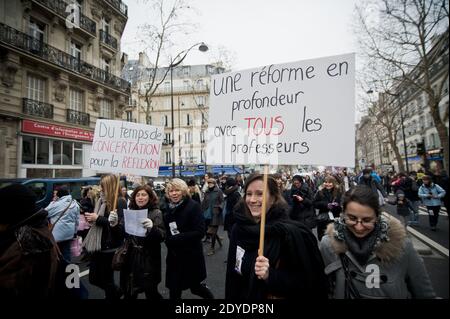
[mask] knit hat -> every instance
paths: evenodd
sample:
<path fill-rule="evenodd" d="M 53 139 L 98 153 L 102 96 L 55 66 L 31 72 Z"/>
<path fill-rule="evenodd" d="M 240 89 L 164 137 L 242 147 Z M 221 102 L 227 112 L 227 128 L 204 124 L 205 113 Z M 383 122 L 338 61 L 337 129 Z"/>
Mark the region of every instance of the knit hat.
<path fill-rule="evenodd" d="M 0 201 L 3 205 L 2 209 L 2 213 L 0 215 L 0 224 L 9 224 L 13 225 L 27 218 L 37 212 L 36 202 L 37 198 L 34 192 L 26 186 L 19 184 L 13 184 L 0 189 Z"/>
<path fill-rule="evenodd" d="M 226 186 L 228 187 L 232 187 L 236 185 L 237 184 L 235 179 L 231 177 L 227 178 L 226 182 Z"/>
<path fill-rule="evenodd" d="M 207 181 L 207 183 L 212 183 L 216 184 L 216 180 L 213 178 L 209 178 Z"/>

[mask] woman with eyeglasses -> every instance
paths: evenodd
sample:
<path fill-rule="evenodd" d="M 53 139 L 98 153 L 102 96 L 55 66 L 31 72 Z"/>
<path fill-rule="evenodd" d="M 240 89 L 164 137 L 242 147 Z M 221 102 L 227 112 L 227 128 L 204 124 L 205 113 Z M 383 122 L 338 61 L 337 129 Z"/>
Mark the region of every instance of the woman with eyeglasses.
<path fill-rule="evenodd" d="M 325 273 L 329 276 L 331 297 L 339 299 L 378 298 L 406 299 L 411 298 L 434 298 L 435 294 L 422 259 L 415 250 L 400 221 L 385 213 L 381 213 L 377 196 L 368 186 L 359 185 L 345 193 L 343 201 L 343 215 L 333 223 L 328 225 L 326 233 L 319 245 L 325 264 Z"/>

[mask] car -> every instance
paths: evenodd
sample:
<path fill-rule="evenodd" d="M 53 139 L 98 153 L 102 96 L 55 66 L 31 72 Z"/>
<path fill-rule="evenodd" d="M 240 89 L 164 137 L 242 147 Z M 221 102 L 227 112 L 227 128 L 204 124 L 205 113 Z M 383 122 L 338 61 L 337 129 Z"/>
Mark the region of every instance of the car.
<path fill-rule="evenodd" d="M 0 179 L 0 189 L 11 184 L 22 184 L 28 187 L 36 194 L 37 198 L 36 204 L 38 208 L 45 208 L 52 200 L 54 191 L 56 191 L 63 187 L 66 187 L 73 198 L 79 201 L 81 198 L 81 188 L 90 185 L 99 185 L 101 177 L 99 176 L 95 176 L 91 177 L 71 178 L 36 178 L 30 179 L 24 178 Z M 126 186 L 126 177 L 121 175 L 121 183 Z"/>

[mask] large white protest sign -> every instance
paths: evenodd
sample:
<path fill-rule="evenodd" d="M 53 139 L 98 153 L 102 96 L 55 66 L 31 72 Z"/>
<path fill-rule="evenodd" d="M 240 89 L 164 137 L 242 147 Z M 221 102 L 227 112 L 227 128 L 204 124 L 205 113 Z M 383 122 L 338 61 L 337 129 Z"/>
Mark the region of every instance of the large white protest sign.
<path fill-rule="evenodd" d="M 153 126 L 122 121 L 106 120 L 97 120 L 89 161 L 89 169 L 104 172 L 130 174 L 141 176 L 157 176 L 159 170 L 161 145 L 163 137 L 163 128 Z"/>
<path fill-rule="evenodd" d="M 207 163 L 211 165 L 224 164 L 254 164 L 291 165 L 300 164 L 344 166 L 354 167 L 355 119 L 355 61 L 354 54 L 342 55 L 269 66 L 237 72 L 214 75 L 211 80 L 209 120 L 207 152 Z"/>

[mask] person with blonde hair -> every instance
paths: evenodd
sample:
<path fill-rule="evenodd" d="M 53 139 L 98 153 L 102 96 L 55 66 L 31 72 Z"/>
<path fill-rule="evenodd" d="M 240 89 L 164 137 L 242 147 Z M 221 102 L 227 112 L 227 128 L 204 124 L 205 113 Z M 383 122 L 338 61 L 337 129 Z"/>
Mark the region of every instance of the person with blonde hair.
<path fill-rule="evenodd" d="M 114 283 L 114 273 L 111 265 L 115 250 L 122 244 L 124 238 L 123 211 L 127 206 L 125 199 L 120 195 L 120 188 L 117 187 L 118 180 L 117 176 L 111 174 L 102 176 L 100 182 L 101 192 L 93 213 L 85 213 L 86 220 L 92 225 L 82 245 L 91 256 L 89 279 L 90 283 L 99 287 L 104 290 L 106 299 L 119 299 L 122 294 L 120 290 Z M 114 204 L 116 198 L 116 210 L 113 210 Z"/>
<path fill-rule="evenodd" d="M 163 208 L 163 215 L 166 231 L 166 244 L 167 248 L 166 269 L 166 286 L 170 291 L 170 299 L 181 299 L 182 291 L 190 288 L 191 292 L 206 299 L 212 299 L 213 295 L 209 289 L 202 281 L 206 279 L 206 268 L 201 239 L 204 233 L 204 220 L 200 205 L 191 199 L 188 186 L 183 180 L 175 178 L 167 183 L 166 188 L 167 205 Z"/>

